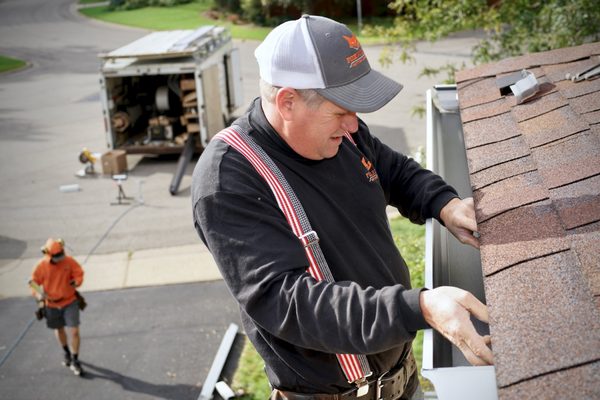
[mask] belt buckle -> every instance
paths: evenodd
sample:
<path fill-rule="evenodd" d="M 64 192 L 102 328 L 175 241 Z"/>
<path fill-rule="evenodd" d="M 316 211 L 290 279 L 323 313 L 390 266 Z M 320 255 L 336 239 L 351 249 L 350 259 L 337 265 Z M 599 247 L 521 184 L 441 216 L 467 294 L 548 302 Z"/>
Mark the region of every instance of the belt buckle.
<path fill-rule="evenodd" d="M 376 381 L 376 395 L 375 399 L 378 400 L 382 400 L 382 390 L 384 386 L 383 382 L 382 384 L 382 379 L 387 375 L 389 371 L 387 371 L 378 377 Z"/>

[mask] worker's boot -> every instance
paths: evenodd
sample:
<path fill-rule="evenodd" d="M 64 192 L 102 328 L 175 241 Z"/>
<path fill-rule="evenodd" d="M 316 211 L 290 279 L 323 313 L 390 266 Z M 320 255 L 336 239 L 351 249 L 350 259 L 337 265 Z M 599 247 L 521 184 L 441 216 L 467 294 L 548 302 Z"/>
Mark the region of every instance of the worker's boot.
<path fill-rule="evenodd" d="M 71 367 L 72 362 L 71 355 L 70 353 L 65 353 L 64 356 L 64 358 L 62 362 L 62 365 L 68 368 Z"/>
<path fill-rule="evenodd" d="M 79 361 L 78 360 L 74 360 L 70 366 L 71 371 L 77 376 L 79 376 L 83 374 L 83 370 Z"/>
<path fill-rule="evenodd" d="M 71 371 L 77 376 L 83 375 L 83 371 L 80 363 L 78 359 L 78 354 L 73 354 L 72 357 L 72 361 L 70 367 Z"/>

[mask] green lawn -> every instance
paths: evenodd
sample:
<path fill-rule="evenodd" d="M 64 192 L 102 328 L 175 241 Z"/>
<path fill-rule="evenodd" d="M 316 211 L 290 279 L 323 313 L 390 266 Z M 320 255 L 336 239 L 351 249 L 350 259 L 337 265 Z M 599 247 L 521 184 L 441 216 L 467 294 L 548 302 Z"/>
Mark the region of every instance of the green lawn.
<path fill-rule="evenodd" d="M 21 68 L 25 66 L 26 62 L 16 59 L 0 55 L 0 73 L 9 71 Z"/>
<path fill-rule="evenodd" d="M 148 7 L 132 10 L 110 11 L 108 6 L 85 7 L 80 9 L 80 13 L 88 17 L 113 23 L 152 30 L 194 29 L 203 25 L 214 25 L 223 26 L 229 29 L 234 39 L 263 40 L 273 27 L 262 27 L 251 24 L 235 24 L 224 18 L 217 20 L 207 17 L 206 13 L 211 9 L 212 0 L 196 0 L 189 3 L 170 7 Z M 359 36 L 363 44 L 369 44 L 381 42 L 380 38 L 373 36 Z M 355 20 L 344 21 L 354 33 L 357 29 L 357 25 Z M 385 20 L 377 19 L 376 23 L 387 24 Z M 80 2 L 90 1 L 92 0 L 80 0 Z"/>
<path fill-rule="evenodd" d="M 412 224 L 405 218 L 399 217 L 391 220 L 390 222 L 395 242 L 404 258 L 409 266 L 413 287 L 424 287 L 424 253 L 425 249 L 424 226 Z M 247 341 L 240 360 L 239 366 L 232 383 L 232 388 L 246 393 L 241 399 L 248 400 L 268 399 L 270 390 L 263 369 L 264 364 L 254 349 L 251 343 Z M 413 345 L 413 349 L 418 366 L 419 376 L 422 362 L 423 331 L 419 331 Z M 430 382 L 421 378 L 421 384 L 424 391 L 432 391 L 433 387 Z"/>
<path fill-rule="evenodd" d="M 211 1 L 207 0 L 197 0 L 193 2 L 172 7 L 147 7 L 139 9 L 118 11 L 110 11 L 108 6 L 100 6 L 79 9 L 83 15 L 108 22 L 124 25 L 152 30 L 194 29 L 203 25 L 217 25 L 227 27 L 234 38 L 257 40 L 262 40 L 272 28 L 254 26 L 250 24 L 237 25 L 225 20 L 214 20 L 204 15 L 210 8 Z"/>

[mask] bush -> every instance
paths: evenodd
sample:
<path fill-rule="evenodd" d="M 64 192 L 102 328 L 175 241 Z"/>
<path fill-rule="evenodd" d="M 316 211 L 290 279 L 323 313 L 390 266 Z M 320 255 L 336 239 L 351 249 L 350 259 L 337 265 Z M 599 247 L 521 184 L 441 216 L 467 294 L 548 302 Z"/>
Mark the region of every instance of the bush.
<path fill-rule="evenodd" d="M 242 11 L 241 0 L 213 0 L 214 5 L 213 6 L 216 10 L 223 11 L 233 13 L 241 13 Z M 257 2 L 260 3 L 260 0 Z"/>
<path fill-rule="evenodd" d="M 326 2 L 314 0 L 238 0 L 237 5 L 235 0 L 213 0 L 214 7 L 222 11 L 237 13 L 241 12 L 244 19 L 260 25 L 275 26 L 285 21 L 298 18 L 305 13 L 324 16 L 336 19 L 344 19 L 356 16 L 357 12 L 356 5 L 356 0 L 331 0 Z M 383 16 L 388 15 L 392 12 L 387 6 L 387 0 L 363 0 L 362 5 L 362 11 L 364 16 Z M 230 2 L 234 4 L 227 4 Z"/>
<path fill-rule="evenodd" d="M 145 7 L 153 6 L 168 7 L 175 6 L 181 4 L 189 3 L 193 0 L 110 0 L 109 8 L 116 10 L 127 10 L 140 8 Z"/>
<path fill-rule="evenodd" d="M 399 44 L 402 50 L 401 59 L 409 59 L 405 52 L 414 50 L 414 43 L 419 40 L 434 41 L 445 37 L 452 33 L 464 30 L 483 29 L 487 35 L 473 51 L 473 62 L 483 63 L 528 53 L 573 46 L 600 39 L 600 10 L 597 0 L 547 0 L 543 1 L 517 0 L 508 1 L 488 0 L 446 0 L 442 1 L 420 0 L 393 0 L 389 6 L 397 15 L 392 28 L 375 27 L 376 32 L 387 38 L 390 43 Z"/>

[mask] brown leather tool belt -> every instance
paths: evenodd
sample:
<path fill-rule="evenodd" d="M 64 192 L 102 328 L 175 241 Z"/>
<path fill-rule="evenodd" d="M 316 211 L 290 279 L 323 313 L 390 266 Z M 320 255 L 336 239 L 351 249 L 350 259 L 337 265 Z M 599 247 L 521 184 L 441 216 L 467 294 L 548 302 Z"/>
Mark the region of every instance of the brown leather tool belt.
<path fill-rule="evenodd" d="M 411 352 L 406 358 L 402 365 L 381 375 L 377 378 L 369 381 L 369 391 L 361 397 L 357 397 L 357 388 L 343 393 L 335 394 L 307 394 L 274 389 L 270 398 L 272 400 L 372 400 L 394 400 L 403 395 L 411 377 L 416 371 L 416 365 L 414 357 Z"/>

